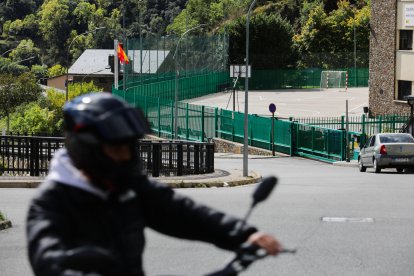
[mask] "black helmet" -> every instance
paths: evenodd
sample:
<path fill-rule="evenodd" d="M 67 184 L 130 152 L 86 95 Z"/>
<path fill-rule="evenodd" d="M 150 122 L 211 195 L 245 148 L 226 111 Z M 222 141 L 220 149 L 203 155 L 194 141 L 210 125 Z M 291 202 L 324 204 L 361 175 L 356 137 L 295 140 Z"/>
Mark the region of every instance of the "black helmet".
<path fill-rule="evenodd" d="M 66 146 L 68 153 L 76 167 L 85 172 L 91 179 L 93 184 L 105 190 L 116 190 L 126 184 L 131 178 L 132 174 L 138 172 L 138 159 L 135 147 L 136 143 L 136 139 L 141 138 L 150 130 L 148 122 L 140 111 L 121 99 L 108 93 L 93 93 L 80 96 L 65 104 L 63 109 L 66 135 Z M 103 143 L 108 144 L 129 144 L 133 158 L 128 161 L 118 162 L 113 160 L 104 154 L 102 147 Z"/>
<path fill-rule="evenodd" d="M 107 93 L 93 93 L 80 96 L 65 104 L 63 109 L 66 131 L 78 134 L 83 133 L 89 133 L 95 137 L 87 137 L 90 139 L 95 138 L 95 142 L 115 143 L 133 138 L 142 138 L 144 134 L 149 133 L 149 128 L 148 123 L 141 112 L 120 98 Z"/>

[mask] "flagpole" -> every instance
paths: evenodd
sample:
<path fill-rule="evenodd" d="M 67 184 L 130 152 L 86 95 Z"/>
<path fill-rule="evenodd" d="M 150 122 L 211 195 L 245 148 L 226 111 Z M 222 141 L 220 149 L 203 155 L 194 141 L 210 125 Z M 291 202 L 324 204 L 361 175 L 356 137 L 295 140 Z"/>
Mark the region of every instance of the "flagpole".
<path fill-rule="evenodd" d="M 123 81 L 123 91 L 126 92 L 126 62 L 124 59 L 123 64 L 123 75 L 122 73 Z M 126 45 L 127 43 L 125 39 L 125 49 L 127 49 L 127 45 Z M 123 50 L 126 56 L 126 53 L 123 47 Z"/>
<path fill-rule="evenodd" d="M 119 75 L 118 77 L 119 70 L 118 65 L 119 67 L 117 48 L 118 50 L 118 41 L 116 38 L 114 41 L 114 52 L 115 50 L 114 59 L 114 86 L 117 91 L 118 89 L 118 83 Z"/>

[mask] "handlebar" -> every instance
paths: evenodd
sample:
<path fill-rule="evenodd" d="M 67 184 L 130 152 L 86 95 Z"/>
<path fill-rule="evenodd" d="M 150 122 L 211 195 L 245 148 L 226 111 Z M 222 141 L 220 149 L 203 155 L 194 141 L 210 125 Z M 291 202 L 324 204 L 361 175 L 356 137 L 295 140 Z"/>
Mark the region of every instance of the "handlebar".
<path fill-rule="evenodd" d="M 247 269 L 252 263 L 260 259 L 264 258 L 268 256 L 267 252 L 263 249 L 254 244 L 248 243 L 243 243 L 237 252 L 235 257 L 222 269 L 212 273 L 205 275 L 208 276 L 234 276 L 238 275 L 238 273 L 243 271 Z M 279 254 L 295 254 L 298 249 L 284 249 L 279 252 Z"/>

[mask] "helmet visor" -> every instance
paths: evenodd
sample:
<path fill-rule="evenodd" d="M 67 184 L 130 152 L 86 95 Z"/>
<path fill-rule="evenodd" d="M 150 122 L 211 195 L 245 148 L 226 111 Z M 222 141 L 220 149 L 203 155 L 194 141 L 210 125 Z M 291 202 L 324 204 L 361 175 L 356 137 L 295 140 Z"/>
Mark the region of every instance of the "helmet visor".
<path fill-rule="evenodd" d="M 146 133 L 150 133 L 150 130 L 148 122 L 145 118 L 140 110 L 130 107 L 132 108 L 123 108 L 109 113 L 103 114 L 99 120 L 96 125 L 96 131 L 99 138 L 106 142 L 111 143 L 121 143 L 126 140 L 129 140 L 135 138 L 142 138 Z"/>

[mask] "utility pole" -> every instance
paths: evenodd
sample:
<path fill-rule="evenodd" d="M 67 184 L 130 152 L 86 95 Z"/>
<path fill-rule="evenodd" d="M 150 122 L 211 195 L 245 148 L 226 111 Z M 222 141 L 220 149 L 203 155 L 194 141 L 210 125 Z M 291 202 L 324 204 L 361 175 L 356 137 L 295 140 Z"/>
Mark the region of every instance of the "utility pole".
<path fill-rule="evenodd" d="M 250 15 L 253 8 L 256 2 L 256 0 L 254 0 L 251 4 L 248 11 L 246 25 L 246 66 L 245 89 L 245 100 L 244 123 L 244 137 L 243 160 L 243 175 L 244 177 L 248 176 L 248 89 L 249 67 L 249 31 Z"/>

